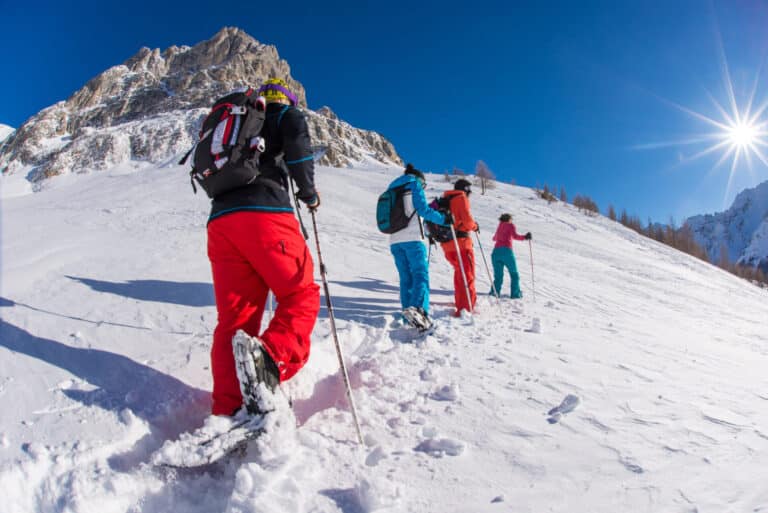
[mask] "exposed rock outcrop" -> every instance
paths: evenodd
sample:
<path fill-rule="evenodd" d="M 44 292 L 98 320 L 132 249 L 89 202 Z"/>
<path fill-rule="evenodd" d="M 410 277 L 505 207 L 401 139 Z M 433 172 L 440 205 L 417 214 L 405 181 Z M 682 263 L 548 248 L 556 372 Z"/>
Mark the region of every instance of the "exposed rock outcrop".
<path fill-rule="evenodd" d="M 299 106 L 306 108 L 306 94 L 303 86 L 291 77 L 289 64 L 280 58 L 274 46 L 262 44 L 238 28 L 224 28 L 211 39 L 190 47 L 173 46 L 165 50 L 143 48 L 123 64 L 112 67 L 89 81 L 69 98 L 43 110 L 31 118 L 4 140 L 0 140 L 0 172 L 7 173 L 26 172 L 29 179 L 36 182 L 55 175 L 105 169 L 119 163 L 134 160 L 157 163 L 166 161 L 183 152 L 193 144 L 202 119 L 213 100 L 242 85 L 258 85 L 271 76 L 284 78 L 299 98 Z M 321 163 L 339 167 L 367 158 L 397 164 L 403 163 L 391 143 L 375 132 L 358 129 L 342 121 L 325 106 L 316 112 L 306 110 L 314 143 L 329 145 L 329 149 Z"/>

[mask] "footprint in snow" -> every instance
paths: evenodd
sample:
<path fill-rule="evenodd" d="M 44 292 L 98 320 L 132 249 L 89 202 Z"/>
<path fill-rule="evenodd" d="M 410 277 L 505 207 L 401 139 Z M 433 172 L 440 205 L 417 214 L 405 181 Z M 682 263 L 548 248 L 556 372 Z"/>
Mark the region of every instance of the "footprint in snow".
<path fill-rule="evenodd" d="M 526 329 L 525 331 L 529 333 L 534 333 L 538 334 L 541 333 L 541 323 L 539 318 L 535 317 L 532 320 L 530 328 Z"/>
<path fill-rule="evenodd" d="M 457 456 L 463 453 L 465 446 L 463 442 L 446 438 L 436 439 L 430 438 L 419 443 L 413 450 L 426 453 L 435 458 L 440 458 L 446 455 L 453 456 Z"/>
<path fill-rule="evenodd" d="M 377 466 L 382 459 L 388 458 L 386 453 L 381 446 L 376 446 L 368 455 L 366 458 L 365 463 L 368 466 Z"/>
<path fill-rule="evenodd" d="M 550 416 L 546 419 L 551 425 L 560 421 L 563 415 L 573 411 L 580 403 L 580 398 L 572 394 L 568 394 L 557 407 L 551 409 L 546 413 Z"/>
<path fill-rule="evenodd" d="M 445 385 L 439 388 L 432 393 L 430 397 L 434 400 L 443 401 L 447 401 L 452 402 L 458 400 L 459 396 L 459 389 L 457 384 L 451 384 L 449 385 Z"/>
<path fill-rule="evenodd" d="M 644 473 L 644 469 L 639 465 L 635 463 L 630 459 L 625 457 L 620 457 L 619 462 L 629 471 L 635 473 L 640 474 Z"/>
<path fill-rule="evenodd" d="M 432 381 L 430 382 L 436 381 L 437 377 L 435 370 L 431 368 L 428 367 L 420 371 L 420 379 L 423 381 Z"/>

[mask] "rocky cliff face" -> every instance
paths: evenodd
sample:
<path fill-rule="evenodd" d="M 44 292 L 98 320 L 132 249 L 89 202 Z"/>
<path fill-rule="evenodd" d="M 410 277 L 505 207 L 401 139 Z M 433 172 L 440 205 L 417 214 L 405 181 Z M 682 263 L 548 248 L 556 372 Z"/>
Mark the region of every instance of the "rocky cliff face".
<path fill-rule="evenodd" d="M 45 109 L 28 120 L 5 140 L 0 139 L 0 171 L 4 173 L 25 173 L 31 181 L 38 182 L 55 175 L 105 169 L 115 164 L 132 160 L 160 163 L 170 161 L 187 150 L 193 144 L 201 122 L 213 100 L 244 84 L 257 86 L 270 76 L 284 78 L 299 98 L 299 105 L 306 109 L 306 94 L 302 85 L 291 77 L 289 64 L 280 58 L 275 47 L 262 44 L 238 28 L 224 28 L 211 39 L 191 47 L 171 47 L 163 51 L 144 48 L 124 63 L 109 69 L 91 80 L 68 99 Z M 392 144 L 379 134 L 355 128 L 340 120 L 327 107 L 316 112 L 306 111 L 314 143 L 329 145 L 329 150 L 321 163 L 339 167 L 368 157 L 386 163 L 403 164 Z"/>
<path fill-rule="evenodd" d="M 695 216 L 687 220 L 693 231 L 697 242 L 704 247 L 712 261 L 718 262 L 722 251 L 727 251 L 729 260 L 740 264 L 759 267 L 768 273 L 768 182 L 764 182 L 756 187 L 742 191 L 728 210 L 719 213 Z"/>

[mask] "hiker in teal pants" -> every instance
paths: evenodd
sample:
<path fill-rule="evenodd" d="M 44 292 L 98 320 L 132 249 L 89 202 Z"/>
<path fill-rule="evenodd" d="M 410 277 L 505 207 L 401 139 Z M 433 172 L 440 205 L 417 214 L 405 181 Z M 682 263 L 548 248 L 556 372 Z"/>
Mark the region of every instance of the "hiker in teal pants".
<path fill-rule="evenodd" d="M 511 282 L 510 297 L 514 299 L 522 298 L 522 293 L 520 289 L 520 285 L 519 274 L 517 270 L 516 260 L 512 248 L 512 240 L 531 240 L 532 234 L 529 232 L 524 235 L 517 234 L 515 226 L 512 222 L 511 214 L 503 213 L 499 219 L 500 223 L 493 238 L 495 245 L 491 257 L 492 263 L 494 270 L 494 289 L 491 294 L 495 292 L 500 295 L 503 283 L 504 269 L 506 268 L 510 275 Z"/>

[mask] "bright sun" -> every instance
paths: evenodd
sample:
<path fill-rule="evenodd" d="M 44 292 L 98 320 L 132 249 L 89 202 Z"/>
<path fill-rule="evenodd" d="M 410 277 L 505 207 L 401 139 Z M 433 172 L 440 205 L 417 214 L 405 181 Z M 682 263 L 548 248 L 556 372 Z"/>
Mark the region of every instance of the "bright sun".
<path fill-rule="evenodd" d="M 727 95 L 726 102 L 722 103 L 711 94 L 707 92 L 717 115 L 711 116 L 693 110 L 661 97 L 659 99 L 698 120 L 710 125 L 714 130 L 681 140 L 649 144 L 637 147 L 643 149 L 651 149 L 663 147 L 688 145 L 704 147 L 698 151 L 681 157 L 678 165 L 688 163 L 703 157 L 719 154 L 719 158 L 712 168 L 714 170 L 729 161 L 728 178 L 723 197 L 723 206 L 730 196 L 734 177 L 743 162 L 751 175 L 755 176 L 754 164 L 768 168 L 768 98 L 759 103 L 755 102 L 758 87 L 759 71 L 757 74 L 745 102 L 740 105 L 736 97 L 725 57 L 721 54 L 722 62 L 723 80 Z"/>
<path fill-rule="evenodd" d="M 727 132 L 727 136 L 732 144 L 743 148 L 752 145 L 760 135 L 758 127 L 751 123 L 741 122 L 731 126 Z"/>
<path fill-rule="evenodd" d="M 675 166 L 684 165 L 703 157 L 720 155 L 718 159 L 711 169 L 713 171 L 728 163 L 728 177 L 723 196 L 723 208 L 728 207 L 726 202 L 732 195 L 732 188 L 735 176 L 739 170 L 746 168 L 753 182 L 759 180 L 768 171 L 768 98 L 757 101 L 760 78 L 763 71 L 762 63 L 756 70 L 750 87 L 741 92 L 737 99 L 722 41 L 718 32 L 716 42 L 725 95 L 724 102 L 717 99 L 710 92 L 705 91 L 715 109 L 708 115 L 659 96 L 656 98 L 710 126 L 712 131 L 691 136 L 680 140 L 659 142 L 637 146 L 638 149 L 652 149 L 670 147 L 690 146 L 691 152 L 678 152 L 678 162 Z M 761 96 L 765 96 L 764 90 Z"/>

